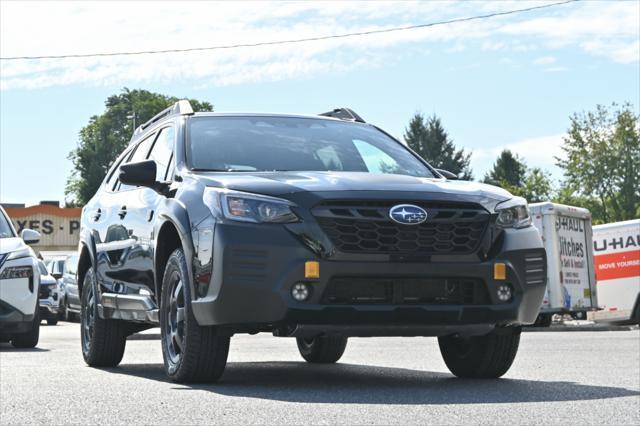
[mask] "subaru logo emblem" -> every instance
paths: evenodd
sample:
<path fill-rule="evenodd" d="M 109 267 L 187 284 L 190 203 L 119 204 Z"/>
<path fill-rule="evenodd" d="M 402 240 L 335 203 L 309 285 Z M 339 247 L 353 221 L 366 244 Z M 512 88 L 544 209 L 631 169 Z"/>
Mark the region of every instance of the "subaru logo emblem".
<path fill-rule="evenodd" d="M 394 221 L 401 224 L 410 225 L 415 225 L 420 224 L 426 221 L 427 217 L 427 212 L 422 208 L 414 205 L 406 204 L 400 204 L 402 205 L 397 205 L 391 208 L 389 212 L 389 217 Z"/>

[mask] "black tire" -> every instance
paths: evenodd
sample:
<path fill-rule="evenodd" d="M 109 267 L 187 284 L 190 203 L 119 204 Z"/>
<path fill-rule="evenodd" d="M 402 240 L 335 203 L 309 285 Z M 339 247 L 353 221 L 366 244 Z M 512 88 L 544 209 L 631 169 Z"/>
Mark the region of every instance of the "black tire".
<path fill-rule="evenodd" d="M 58 319 L 61 321 L 65 321 L 67 320 L 66 313 L 67 315 L 66 306 L 66 297 L 60 300 L 59 306 Z"/>
<path fill-rule="evenodd" d="M 93 269 L 91 266 L 87 271 L 83 281 L 83 289 L 81 299 L 81 345 L 83 357 L 86 363 L 93 367 L 110 367 L 117 366 L 122 359 L 126 343 L 125 323 L 121 320 L 101 319 L 98 314 L 97 301 L 97 285 Z"/>
<path fill-rule="evenodd" d="M 182 249 L 176 249 L 169 258 L 163 276 L 160 314 L 161 340 L 165 371 L 171 381 L 183 383 L 204 382 L 209 383 L 217 381 L 223 373 L 225 368 L 229 349 L 230 337 L 218 334 L 217 328 L 200 326 L 195 319 L 191 307 L 191 298 L 186 260 Z"/>
<path fill-rule="evenodd" d="M 572 319 L 577 320 L 586 320 L 587 318 L 587 312 L 585 311 L 578 311 L 576 312 L 572 312 L 571 315 Z"/>
<path fill-rule="evenodd" d="M 57 325 L 58 321 L 58 319 L 56 318 L 50 318 L 46 320 L 48 325 L 50 326 L 54 326 Z"/>
<path fill-rule="evenodd" d="M 445 363 L 450 371 L 456 376 L 462 378 L 479 378 L 484 379 L 499 378 L 509 370 L 515 358 L 519 344 L 521 329 L 503 330 L 499 334 L 494 332 L 484 336 L 465 338 L 449 336 L 439 337 L 439 347 Z"/>
<path fill-rule="evenodd" d="M 78 314 L 76 313 L 71 311 L 67 305 L 65 308 L 64 320 L 67 322 L 78 322 Z"/>
<path fill-rule="evenodd" d="M 338 336 L 318 336 L 320 337 L 308 338 L 296 338 L 298 348 L 301 355 L 308 363 L 335 363 L 341 358 L 345 351 L 348 339 L 346 337 Z"/>
<path fill-rule="evenodd" d="M 553 318 L 553 314 L 539 314 L 533 326 L 538 327 L 542 327 L 546 328 L 551 326 Z"/>
<path fill-rule="evenodd" d="M 37 304 L 35 310 L 35 311 L 30 330 L 24 333 L 14 335 L 11 341 L 12 345 L 17 348 L 34 348 L 38 344 L 39 338 L 39 332 L 41 319 L 40 318 L 39 308 Z"/>

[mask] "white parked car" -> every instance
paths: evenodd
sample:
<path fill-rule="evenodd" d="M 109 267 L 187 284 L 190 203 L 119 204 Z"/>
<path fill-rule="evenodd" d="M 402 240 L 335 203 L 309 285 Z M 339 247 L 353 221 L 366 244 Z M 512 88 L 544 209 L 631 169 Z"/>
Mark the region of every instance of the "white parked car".
<path fill-rule="evenodd" d="M 23 230 L 19 238 L 3 208 L 0 206 L 0 342 L 11 341 L 14 347 L 25 348 L 31 348 L 37 345 L 39 337 L 39 329 L 40 323 L 38 294 L 40 282 L 40 274 L 37 257 L 33 250 L 27 245 L 39 242 L 40 236 L 38 232 L 28 229 Z"/>

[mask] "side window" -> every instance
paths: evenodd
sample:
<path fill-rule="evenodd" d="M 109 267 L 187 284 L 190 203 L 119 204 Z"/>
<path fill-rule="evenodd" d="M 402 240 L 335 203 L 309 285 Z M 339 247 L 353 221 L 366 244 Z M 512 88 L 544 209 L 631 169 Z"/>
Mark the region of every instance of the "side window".
<path fill-rule="evenodd" d="M 136 145 L 135 150 L 128 160 L 123 161 L 122 164 L 126 164 L 126 163 L 142 161 L 146 159 L 151 145 L 155 139 L 156 133 L 155 133 L 144 139 L 144 140 Z M 134 186 L 122 184 L 118 181 L 114 187 L 114 191 L 123 191 L 132 189 L 137 188 Z M 116 175 L 119 173 L 115 173 Z"/>
<path fill-rule="evenodd" d="M 360 140 L 353 140 L 354 145 L 355 145 L 367 168 L 370 173 L 388 173 L 392 174 L 397 172 L 402 169 L 398 163 L 386 153 L 370 143 Z"/>
<path fill-rule="evenodd" d="M 75 256 L 71 256 L 65 261 L 64 272 L 66 274 L 75 275 L 76 273 L 77 266 L 78 262 L 78 257 L 74 255 Z"/>
<path fill-rule="evenodd" d="M 169 167 L 172 162 L 174 139 L 174 130 L 172 127 L 168 127 L 161 130 L 148 158 L 153 159 L 157 165 L 157 170 L 156 181 L 165 181 L 170 173 Z"/>
<path fill-rule="evenodd" d="M 123 155 L 115 164 L 110 170 L 108 174 L 108 176 L 105 183 L 105 187 L 109 189 L 110 190 L 113 188 L 114 184 L 118 177 L 118 173 L 117 172 L 119 167 L 127 157 L 129 157 L 130 153 L 129 149 L 128 152 Z"/>

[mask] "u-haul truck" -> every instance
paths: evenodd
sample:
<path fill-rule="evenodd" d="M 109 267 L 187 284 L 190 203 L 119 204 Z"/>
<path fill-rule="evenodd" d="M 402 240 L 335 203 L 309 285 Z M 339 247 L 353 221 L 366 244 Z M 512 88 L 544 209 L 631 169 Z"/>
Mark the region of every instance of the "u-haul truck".
<path fill-rule="evenodd" d="M 638 323 L 640 319 L 640 219 L 595 226 L 593 226 L 593 237 L 599 307 L 603 310 L 593 313 L 593 319 L 597 321 L 633 322 Z"/>
<path fill-rule="evenodd" d="M 541 326 L 547 326 L 551 324 L 552 315 L 558 313 L 570 314 L 576 318 L 586 319 L 587 312 L 597 309 L 596 284 L 593 264 L 591 213 L 586 209 L 547 202 L 528 205 L 534 226 L 538 229 L 547 253 L 547 287 L 537 324 Z"/>

